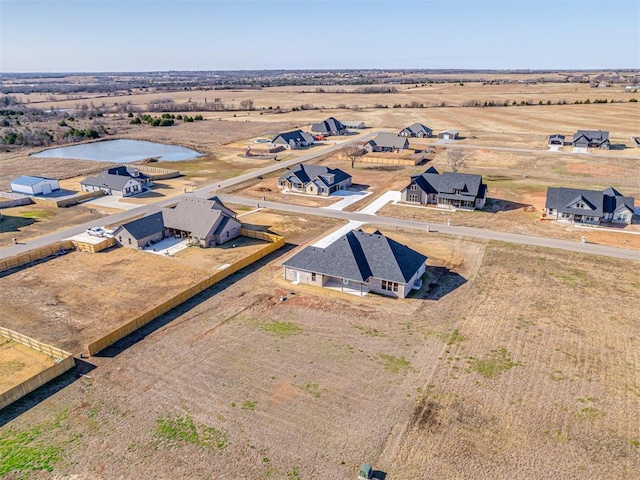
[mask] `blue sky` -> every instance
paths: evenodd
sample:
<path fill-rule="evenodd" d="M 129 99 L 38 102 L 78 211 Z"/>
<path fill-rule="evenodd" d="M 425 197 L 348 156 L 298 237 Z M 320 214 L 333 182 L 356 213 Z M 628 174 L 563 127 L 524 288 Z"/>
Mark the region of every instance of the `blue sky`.
<path fill-rule="evenodd" d="M 272 0 L 173 0 L 0 0 L 0 72 L 23 72 L 296 69 L 391 68 L 546 69 L 640 68 L 640 2 L 636 0 L 540 0 L 536 1 L 516 0 L 489 1 L 479 0 Z"/>

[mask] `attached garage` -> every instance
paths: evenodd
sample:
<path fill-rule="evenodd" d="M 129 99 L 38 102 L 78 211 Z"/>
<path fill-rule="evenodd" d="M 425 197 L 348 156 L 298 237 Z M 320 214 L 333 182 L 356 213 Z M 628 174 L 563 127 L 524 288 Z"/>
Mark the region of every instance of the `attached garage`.
<path fill-rule="evenodd" d="M 61 190 L 57 180 L 43 177 L 27 176 L 22 176 L 15 179 L 10 182 L 12 192 L 17 193 L 21 193 L 29 195 L 46 195 L 50 194 L 54 191 Z"/>

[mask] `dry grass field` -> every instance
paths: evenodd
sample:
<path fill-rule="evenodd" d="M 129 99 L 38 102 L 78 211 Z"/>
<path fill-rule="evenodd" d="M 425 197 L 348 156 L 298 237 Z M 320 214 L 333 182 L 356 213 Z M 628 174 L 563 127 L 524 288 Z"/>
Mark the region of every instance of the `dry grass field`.
<path fill-rule="evenodd" d="M 205 278 L 206 272 L 166 258 L 125 248 L 115 248 L 96 254 L 74 252 L 18 271 L 0 278 L 0 302 L 2 309 L 3 325 L 38 340 L 74 353 L 80 352 L 85 344 L 109 332 L 138 314 L 160 303 Z"/>
<path fill-rule="evenodd" d="M 3 219 L 0 223 L 0 248 L 12 244 L 15 237 L 20 242 L 27 242 L 33 238 L 87 222 L 105 217 L 95 210 L 86 206 L 75 206 L 71 208 L 57 208 L 31 204 L 22 206 L 2 209 Z"/>
<path fill-rule="evenodd" d="M 56 360 L 48 355 L 28 347 L 20 343 L 16 342 L 0 337 L 0 393 L 4 393 L 27 379 L 54 365 Z"/>
<path fill-rule="evenodd" d="M 640 272 L 626 269 L 623 261 L 499 243 L 415 235 L 409 231 L 391 231 L 387 234 L 427 254 L 432 278 L 427 299 L 394 300 L 372 295 L 361 299 L 283 283 L 279 259 L 182 306 L 171 321 L 125 341 L 128 347 L 90 359 L 98 368 L 15 418 L 0 431 L 5 440 L 39 427 L 38 436 L 26 445 L 59 446 L 53 474 L 103 478 L 112 477 L 201 478 L 352 479 L 362 461 L 370 461 L 391 479 L 452 478 L 632 478 L 640 466 L 640 433 L 634 420 L 640 401 L 640 332 L 637 321 L 637 296 L 640 291 Z M 32 478 L 50 478 L 50 474 L 33 473 Z"/>
<path fill-rule="evenodd" d="M 300 247 L 320 238 L 344 222 L 230 205 L 245 223 L 285 236 L 287 247 L 211 288 L 89 361 L 96 368 L 89 374 L 52 384 L 0 413 L 0 453 L 23 457 L 28 478 L 124 478 L 353 479 L 365 460 L 388 474 L 387 480 L 484 478 L 507 479 L 554 478 L 627 480 L 640 472 L 640 313 L 640 268 L 615 259 L 526 246 L 396 230 L 382 231 L 428 256 L 427 291 L 403 301 L 370 294 L 363 298 L 283 281 L 281 263 Z M 609 129 L 613 143 L 630 145 L 629 137 L 640 135 L 640 108 L 622 86 L 598 89 L 576 83 L 484 85 L 470 82 L 426 85 L 398 85 L 398 93 L 363 95 L 351 87 L 318 93 L 315 86 L 213 91 L 140 92 L 126 97 L 51 98 L 34 94 L 28 97 L 32 106 L 70 108 L 87 101 L 110 104 L 128 101 L 144 110 L 150 101 L 168 97 L 179 103 L 220 97 L 225 105 L 253 99 L 256 112 L 202 112 L 206 120 L 163 128 L 129 125 L 126 115 L 104 116 L 116 137 L 156 141 L 189 147 L 206 154 L 199 160 L 151 165 L 178 169 L 185 175 L 170 186 L 178 190 L 236 176 L 269 163 L 237 156 L 251 141 L 333 116 L 341 120 L 364 120 L 368 127 L 395 130 L 420 121 L 436 131 L 457 128 L 468 146 L 465 173 L 481 173 L 489 189 L 488 208 L 482 212 L 448 212 L 387 205 L 380 214 L 545 236 L 640 248 L 640 235 L 582 229 L 538 219 L 548 186 L 601 189 L 611 185 L 640 204 L 640 149 L 627 148 L 574 156 L 490 150 L 489 145 L 545 150 L 548 133 L 571 135 L 578 129 Z M 0 278 L 0 324 L 69 351 L 79 352 L 84 344 L 258 246 L 254 240 L 241 239 L 235 247 L 207 250 L 189 249 L 170 259 L 121 248 L 97 254 L 71 253 Z M 426 165 L 401 167 L 350 163 L 338 153 L 313 162 L 343 169 L 374 192 L 364 202 L 369 203 L 386 190 L 406 187 L 410 176 L 432 166 L 448 172 L 446 147 L 437 146 Z M 3 210 L 0 245 L 99 217 L 81 206 L 51 211 L 34 205 Z M 0 152 L 0 190 L 16 175 L 81 176 L 101 165 L 94 162 L 33 160 L 26 151 Z M 328 201 L 281 195 L 276 188 L 276 173 L 235 188 L 236 193 L 257 198 L 321 206 Z M 470 101 L 533 102 L 531 106 L 462 107 Z M 262 107 L 296 108 L 307 103 L 319 108 L 275 115 Z M 39 471 L 36 458 L 49 458 L 54 472 Z M 572 104 L 586 99 L 607 98 L 608 104 Z M 393 108 L 415 101 L 429 108 Z"/>

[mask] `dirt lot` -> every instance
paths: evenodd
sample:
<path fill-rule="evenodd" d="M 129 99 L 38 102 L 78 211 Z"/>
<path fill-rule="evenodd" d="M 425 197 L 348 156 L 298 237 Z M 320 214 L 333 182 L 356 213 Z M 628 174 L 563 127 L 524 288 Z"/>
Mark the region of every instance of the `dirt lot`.
<path fill-rule="evenodd" d="M 22 344 L 0 337 L 0 393 L 5 392 L 29 378 L 54 365 L 55 359 L 41 352 L 32 349 Z"/>
<path fill-rule="evenodd" d="M 434 278 L 433 295 L 425 300 L 399 301 L 371 295 L 361 299 L 280 285 L 282 257 L 253 273 L 238 276 L 180 309 L 179 316 L 130 340 L 128 349 L 90 359 L 98 368 L 12 420 L 0 433 L 6 439 L 39 425 L 38 445 L 62 445 L 54 472 L 61 475 L 188 478 L 214 476 L 234 478 L 353 478 L 361 462 L 369 461 L 393 478 L 631 478 L 640 467 L 638 452 L 639 433 L 633 419 L 640 403 L 640 331 L 636 320 L 640 273 L 618 260 L 498 243 L 418 236 L 411 232 L 393 231 L 387 234 L 427 253 Z M 52 417 L 62 418 L 56 426 L 48 422 Z M 34 474 L 32 478 L 49 478 L 50 474 Z M 620 271 L 628 272 L 621 283 Z"/>
<path fill-rule="evenodd" d="M 86 343 L 103 335 L 129 320 L 134 316 L 162 302 L 206 277 L 206 273 L 173 260 L 124 248 L 115 248 L 96 254 L 74 252 L 16 272 L 0 278 L 0 303 L 2 307 L 2 325 L 31 337 L 73 353 L 79 353 Z"/>

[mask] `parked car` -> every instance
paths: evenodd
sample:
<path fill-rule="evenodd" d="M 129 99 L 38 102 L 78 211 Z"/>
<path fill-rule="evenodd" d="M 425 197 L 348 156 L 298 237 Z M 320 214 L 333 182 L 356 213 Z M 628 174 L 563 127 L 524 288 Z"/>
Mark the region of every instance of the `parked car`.
<path fill-rule="evenodd" d="M 92 227 L 88 229 L 87 228 L 86 233 L 93 236 L 108 238 L 113 236 L 113 232 L 112 230 L 108 230 L 103 227 Z"/>

